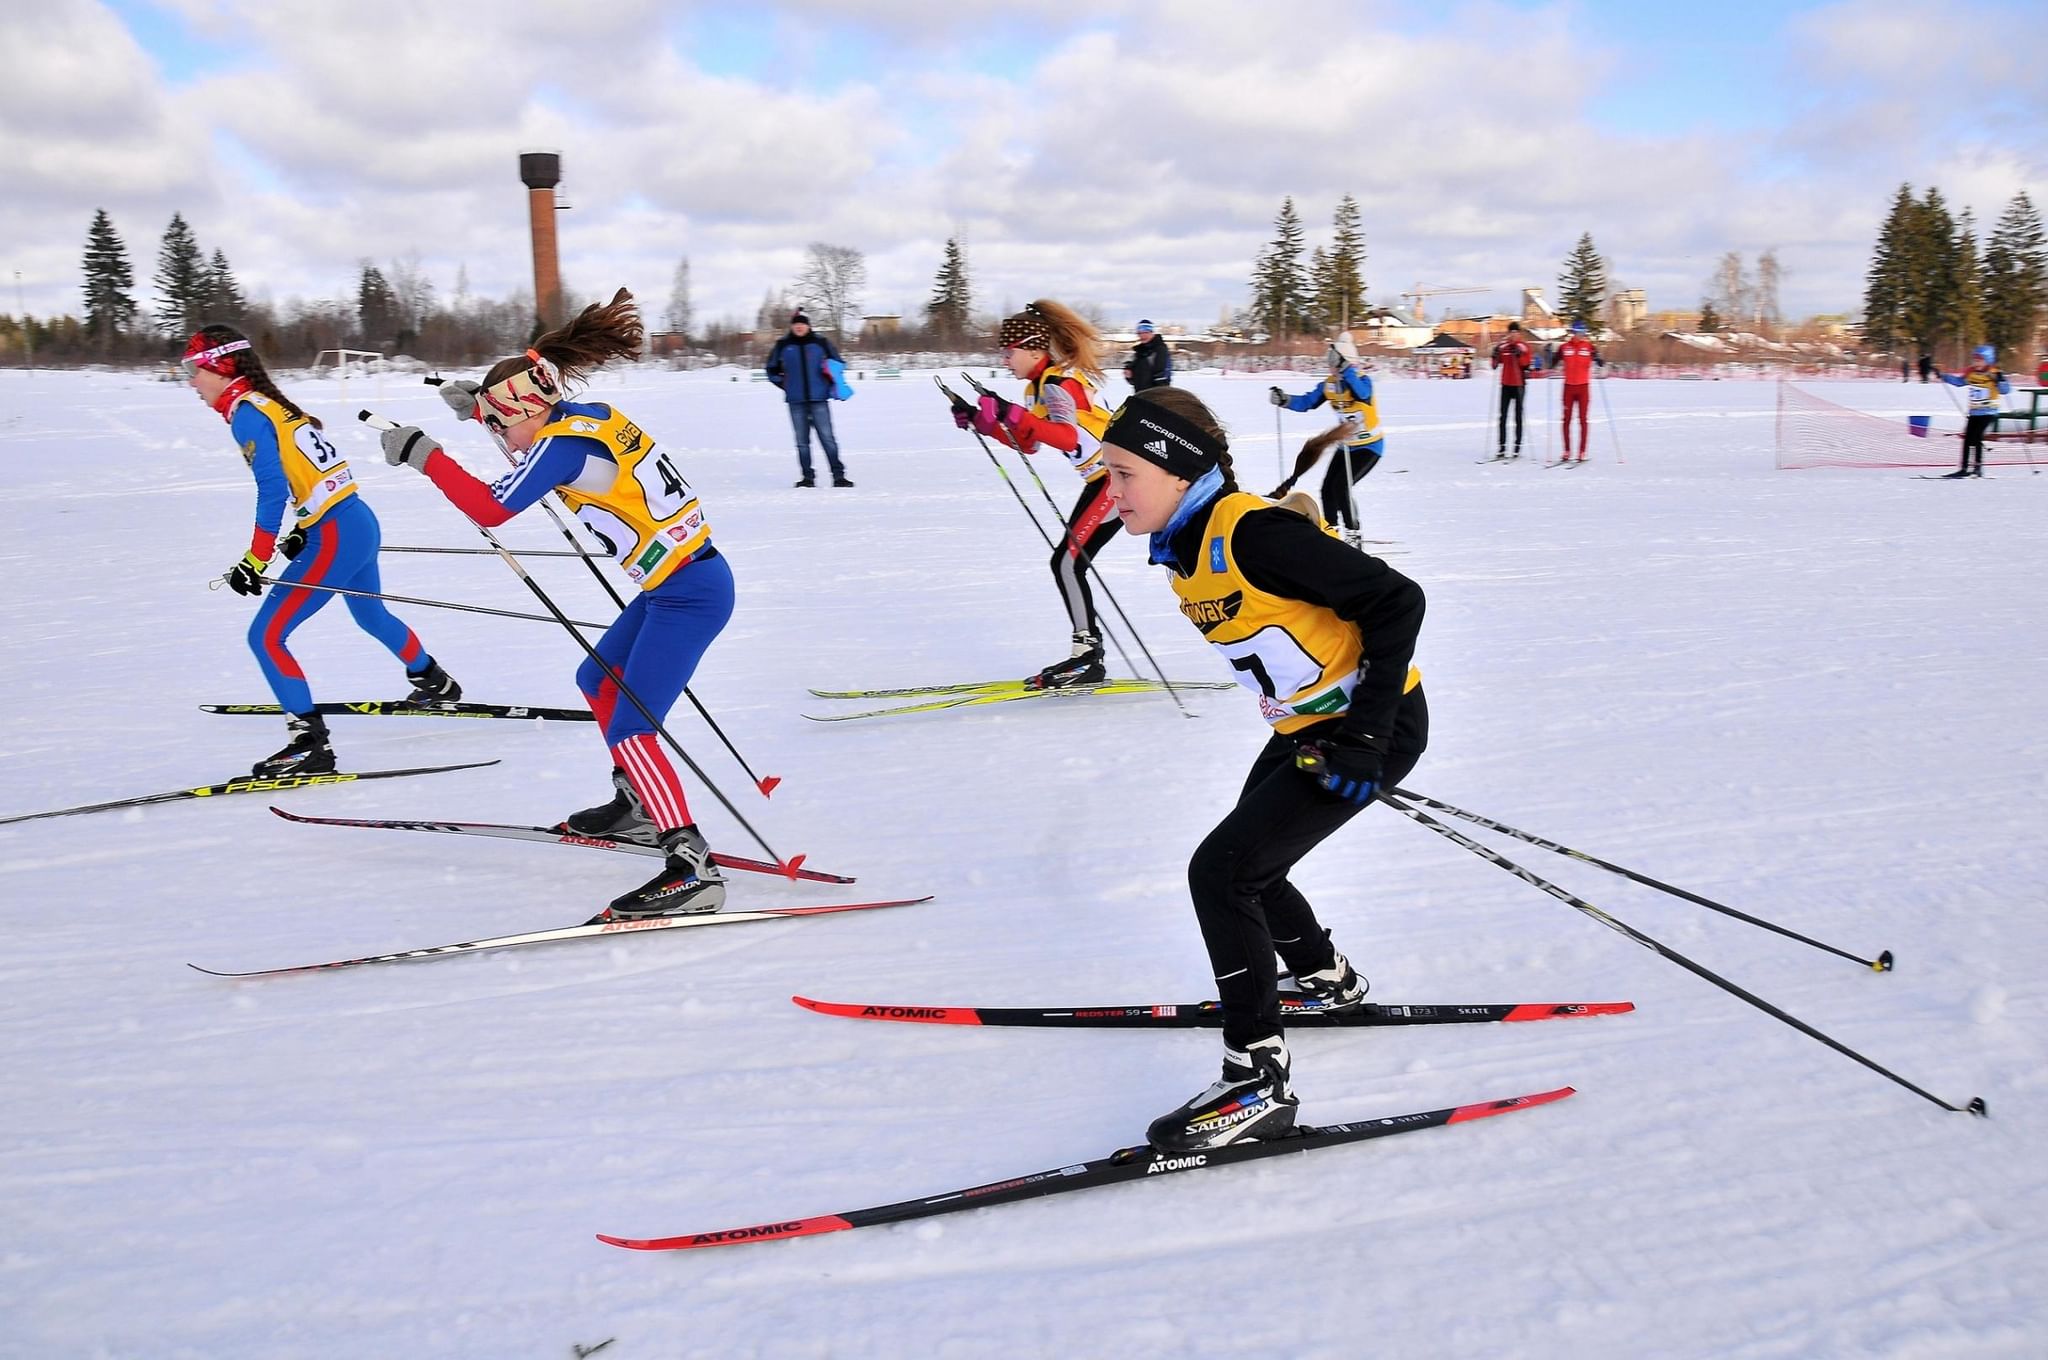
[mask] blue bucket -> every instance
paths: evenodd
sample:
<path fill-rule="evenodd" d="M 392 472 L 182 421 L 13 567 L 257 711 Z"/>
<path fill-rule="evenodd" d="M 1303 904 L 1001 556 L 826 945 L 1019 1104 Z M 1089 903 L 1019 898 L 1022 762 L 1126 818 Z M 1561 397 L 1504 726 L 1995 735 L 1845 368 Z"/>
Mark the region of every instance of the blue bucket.
<path fill-rule="evenodd" d="M 1908 416 L 1909 431 L 1913 436 L 1924 438 L 1928 436 L 1931 420 L 1931 416 Z"/>

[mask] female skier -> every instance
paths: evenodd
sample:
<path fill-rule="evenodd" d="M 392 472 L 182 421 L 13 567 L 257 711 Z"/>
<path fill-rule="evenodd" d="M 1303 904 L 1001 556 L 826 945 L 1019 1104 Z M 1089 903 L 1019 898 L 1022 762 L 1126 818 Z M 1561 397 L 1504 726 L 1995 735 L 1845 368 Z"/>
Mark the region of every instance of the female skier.
<path fill-rule="evenodd" d="M 1168 567 L 1180 607 L 1257 698 L 1274 734 L 1253 763 L 1235 806 L 1197 848 L 1189 866 L 1190 892 L 1219 987 L 1225 1047 L 1221 1080 L 1150 1125 L 1148 1139 L 1161 1150 L 1190 1151 L 1283 1134 L 1293 1125 L 1296 1106 L 1276 984 L 1275 951 L 1295 976 L 1304 1006 L 1344 1011 L 1361 1005 L 1366 987 L 1286 875 L 1295 863 L 1411 770 L 1427 745 L 1427 712 L 1419 676 L 1410 665 L 1425 607 L 1422 589 L 1383 563 L 1346 545 L 1317 516 L 1305 492 L 1278 504 L 1236 488 L 1226 435 L 1203 402 L 1183 389 L 1161 388 L 1132 396 L 1109 422 L 1102 448 L 1118 518 L 1129 533 L 1150 535 L 1150 561 Z"/>
<path fill-rule="evenodd" d="M 1002 321 L 999 338 L 1010 373 L 1025 381 L 1025 406 L 984 394 L 975 407 L 955 406 L 955 424 L 1001 439 L 1027 455 L 1047 446 L 1060 450 L 1085 481 L 1050 563 L 1073 627 L 1071 654 L 1023 682 L 1036 690 L 1098 684 L 1106 678 L 1102 637 L 1087 576 L 1093 558 L 1118 532 L 1109 514 L 1106 480 L 1097 446 L 1108 415 L 1094 400 L 1103 376 L 1099 361 L 1101 338 L 1086 320 L 1061 303 L 1040 299 Z"/>
<path fill-rule="evenodd" d="M 701 658 L 731 617 L 735 593 L 729 565 L 714 546 L 698 498 L 669 454 L 623 412 L 608 403 L 569 400 L 564 385 L 619 357 L 638 357 L 643 341 L 643 324 L 631 295 L 622 288 L 608 304 L 591 304 L 567 324 L 538 338 L 526 353 L 499 361 L 478 382 L 450 381 L 437 390 L 460 418 L 480 420 L 504 450 L 523 455 L 510 473 L 490 486 L 477 480 L 420 428 L 403 426 L 382 433 L 386 460 L 422 471 L 447 498 L 479 525 L 494 527 L 557 491 L 592 538 L 641 590 L 594 646 L 609 668 L 652 714 L 663 718 L 688 684 Z M 612 913 L 623 918 L 715 912 L 725 901 L 725 884 L 705 839 L 691 817 L 680 781 L 647 716 L 596 661 L 585 658 L 576 677 L 613 757 L 611 801 L 569 816 L 564 829 L 659 845 L 667 854 L 661 873 L 611 904 Z"/>
<path fill-rule="evenodd" d="M 189 338 L 182 360 L 191 386 L 226 422 L 256 481 L 257 499 L 250 547 L 224 578 L 237 594 L 261 594 L 268 562 L 280 548 L 289 562 L 252 620 L 247 640 L 286 717 L 289 744 L 251 769 L 258 776 L 329 773 L 337 768 L 324 718 L 316 711 L 304 674 L 287 645 L 291 633 L 335 597 L 327 591 L 289 588 L 295 585 L 331 585 L 372 594 L 382 591 L 377 558 L 382 538 L 379 521 L 359 494 L 347 463 L 324 435 L 322 424 L 282 393 L 246 337 L 234 328 L 213 323 Z M 376 598 L 343 596 L 352 619 L 404 663 L 413 688 L 404 701 L 422 705 L 459 700 L 462 689 L 426 651 L 414 633 Z M 279 539 L 286 502 L 293 504 L 293 528 Z"/>
<path fill-rule="evenodd" d="M 1356 534 L 1359 530 L 1351 485 L 1367 476 L 1383 455 L 1384 445 L 1372 379 L 1365 373 L 1348 333 L 1329 345 L 1327 352 L 1329 376 L 1313 390 L 1293 397 L 1276 385 L 1268 390 L 1273 405 L 1295 412 L 1309 412 L 1327 403 L 1340 417 L 1339 424 L 1304 446 L 1293 471 L 1274 493 L 1275 497 L 1285 496 L 1332 445 L 1340 445 L 1324 478 L 1321 497 L 1323 519 Z"/>
<path fill-rule="evenodd" d="M 1943 383 L 1965 389 L 1968 397 L 1965 432 L 1961 448 L 1961 463 L 1957 471 L 1946 475 L 1948 480 L 1982 476 L 1985 434 L 1994 432 L 2000 410 L 2000 397 L 2011 392 L 2010 380 L 1995 365 L 1997 354 L 1993 346 L 1983 345 L 1976 348 L 1971 365 L 1961 373 L 1936 372 Z"/>

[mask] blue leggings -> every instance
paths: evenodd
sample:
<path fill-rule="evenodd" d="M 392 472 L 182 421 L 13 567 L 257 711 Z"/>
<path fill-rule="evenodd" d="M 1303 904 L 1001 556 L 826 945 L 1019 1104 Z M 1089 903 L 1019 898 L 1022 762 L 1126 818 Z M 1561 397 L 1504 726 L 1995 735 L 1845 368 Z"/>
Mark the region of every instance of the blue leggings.
<path fill-rule="evenodd" d="M 382 534 L 377 518 L 358 495 L 339 502 L 306 531 L 306 545 L 279 576 L 279 582 L 331 585 L 353 590 L 380 592 L 381 584 L 377 558 Z M 303 672 L 285 643 L 292 632 L 334 598 L 329 592 L 279 587 L 268 590 L 248 630 L 248 641 L 280 706 L 288 713 L 307 713 L 314 706 Z M 427 658 L 416 635 L 377 599 L 343 596 L 352 619 L 411 670 Z"/>
<path fill-rule="evenodd" d="M 730 619 L 734 606 L 734 582 L 725 557 L 714 554 L 681 566 L 657 588 L 637 594 L 596 644 L 596 650 L 658 719 L 665 716 L 689 682 L 705 651 Z M 603 728 L 606 745 L 613 747 L 633 736 L 652 733 L 652 724 L 631 701 L 623 698 L 595 661 L 587 657 L 577 672 L 577 683 Z"/>

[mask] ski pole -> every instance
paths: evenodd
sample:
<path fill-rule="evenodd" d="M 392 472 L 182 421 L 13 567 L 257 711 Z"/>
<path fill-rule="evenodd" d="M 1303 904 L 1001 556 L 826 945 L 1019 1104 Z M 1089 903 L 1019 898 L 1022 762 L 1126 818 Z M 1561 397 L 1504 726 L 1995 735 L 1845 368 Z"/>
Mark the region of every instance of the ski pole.
<path fill-rule="evenodd" d="M 571 531 L 552 501 L 539 502 L 570 546 L 575 556 L 580 557 L 598 583 L 622 612 L 627 604 L 616 590 L 611 580 L 587 551 L 583 542 Z M 764 778 L 757 774 L 691 689 L 685 685 L 683 693 L 713 733 L 753 782 L 765 799 L 780 782 L 780 776 Z M 516 466 L 518 461 L 508 449 L 501 449 L 508 462 Z M 445 380 L 429 377 L 424 382 L 437 387 Z M 558 488 L 554 494 L 558 499 L 562 494 Z"/>
<path fill-rule="evenodd" d="M 1550 466 L 1555 432 L 1553 427 L 1554 401 L 1553 395 L 1554 375 L 1546 368 L 1544 374 L 1546 395 L 1544 420 L 1545 432 L 1545 448 L 1544 463 L 1546 467 Z"/>
<path fill-rule="evenodd" d="M 359 590 L 322 584 L 265 577 L 260 579 L 261 585 L 274 590 L 309 590 L 368 599 L 538 622 L 556 622 L 555 617 L 438 600 Z M 217 590 L 227 582 L 225 576 L 208 581 L 208 590 Z M 571 621 L 581 627 L 600 628 L 604 626 L 581 621 Z"/>
<path fill-rule="evenodd" d="M 1913 1083 L 1750 992 L 1643 933 L 1416 808 L 1410 807 L 1393 796 L 1382 795 L 1379 801 L 1588 916 L 1648 950 L 1702 978 L 1804 1034 L 1950 1112 L 1962 1112 L 1985 1116 L 1988 1112 L 1982 1097 L 1974 1097 L 1964 1106 L 1955 1106 Z"/>
<path fill-rule="evenodd" d="M 519 562 L 486 526 L 474 526 L 552 616 L 640 714 L 762 850 L 772 858 L 780 871 L 793 880 L 805 854 L 784 860 L 697 763 L 692 758 L 651 709 L 626 682 L 621 672 L 612 666 L 581 633 Z M 359 410 L 358 419 L 376 429 L 383 430 L 400 428 L 397 423 L 377 416 L 367 410 Z"/>
<path fill-rule="evenodd" d="M 1284 479 L 1287 473 L 1282 422 L 1282 407 L 1276 404 L 1273 409 L 1276 429 L 1276 462 L 1280 476 Z"/>
<path fill-rule="evenodd" d="M 1608 378 L 1603 376 L 1598 383 L 1602 396 L 1603 412 L 1605 416 L 1610 435 L 1610 441 L 1614 447 L 1617 464 L 1625 464 L 1617 427 L 1611 408 L 1611 402 L 1606 385 Z"/>
<path fill-rule="evenodd" d="M 1402 798 L 1557 853 L 1604 869 L 1635 882 L 1803 943 L 1819 950 L 1851 960 L 1880 973 L 1893 971 L 1893 954 L 1887 949 L 1875 959 L 1868 959 L 1619 865 L 1550 840 L 1404 788 L 1397 788 L 1389 791 Z"/>
<path fill-rule="evenodd" d="M 379 551 L 387 553 L 496 556 L 490 548 L 480 548 L 381 545 Z M 577 557 L 583 554 L 560 550 L 513 549 L 513 555 L 526 558 L 539 558 L 543 557 L 562 558 Z"/>
<path fill-rule="evenodd" d="M 1082 545 L 1065 525 L 1065 517 L 1037 472 L 1030 457 L 1020 451 L 1020 457 L 1028 474 L 1061 527 L 1067 549 L 1094 577 L 1095 582 L 1168 694 L 1184 717 L 1194 717 L 1175 690 L 1110 588 L 1102 571 L 1085 552 Z M 962 376 L 981 395 L 995 395 L 963 371 Z M 975 435 L 993 462 L 997 456 L 977 429 Z M 1128 667 L 1136 669 L 1119 643 L 1119 651 Z"/>

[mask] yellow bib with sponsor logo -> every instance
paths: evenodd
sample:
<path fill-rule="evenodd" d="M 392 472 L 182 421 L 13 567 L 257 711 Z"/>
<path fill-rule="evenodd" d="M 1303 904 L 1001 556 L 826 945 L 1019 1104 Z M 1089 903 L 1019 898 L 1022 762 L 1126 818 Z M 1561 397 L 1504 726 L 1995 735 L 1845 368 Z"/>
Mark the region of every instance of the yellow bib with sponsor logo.
<path fill-rule="evenodd" d="M 1112 414 L 1097 403 L 1094 385 L 1085 374 L 1054 364 L 1048 366 L 1038 377 L 1027 384 L 1026 393 L 1032 415 L 1042 420 L 1050 417 L 1042 393 L 1046 387 L 1068 377 L 1082 389 L 1086 403 L 1076 402 L 1075 419 L 1080 431 L 1089 438 L 1077 439 L 1076 449 L 1071 452 L 1061 451 L 1086 481 L 1096 481 L 1108 475 L 1100 451 L 1100 441 Z M 1089 447 L 1092 438 L 1095 447 Z"/>
<path fill-rule="evenodd" d="M 1231 547 L 1233 530 L 1245 514 L 1274 507 L 1274 503 L 1252 493 L 1234 492 L 1223 496 L 1211 507 L 1198 562 L 1189 576 L 1170 575 L 1183 614 L 1228 661 L 1239 683 L 1258 696 L 1262 715 L 1278 732 L 1287 733 L 1346 712 L 1359 677 L 1361 641 L 1357 628 L 1322 606 L 1260 591 L 1239 572 Z M 1419 685 L 1420 672 L 1410 667 L 1403 692 Z M 1316 518 L 1320 528 L 1334 536 L 1336 531 Z"/>
<path fill-rule="evenodd" d="M 280 461 L 294 508 L 294 526 L 303 529 L 316 522 L 337 503 L 357 493 L 347 461 L 318 428 L 303 416 L 294 416 L 274 400 L 252 390 L 237 400 L 229 415 L 246 403 L 273 425 Z M 254 459 L 254 445 L 244 444 L 244 459 Z"/>
<path fill-rule="evenodd" d="M 578 436 L 600 441 L 615 460 L 616 472 L 607 485 L 592 485 L 581 477 L 558 488 L 582 525 L 642 590 L 652 590 L 710 541 L 710 532 L 695 492 L 665 452 L 643 430 L 613 407 L 608 416 L 569 411 L 540 429 L 534 446 L 555 435 Z"/>
<path fill-rule="evenodd" d="M 1326 379 L 1321 387 L 1328 405 L 1353 427 L 1352 433 L 1347 436 L 1347 442 L 1355 444 L 1369 442 L 1380 436 L 1380 423 L 1375 399 L 1361 400 L 1340 374 Z"/>

